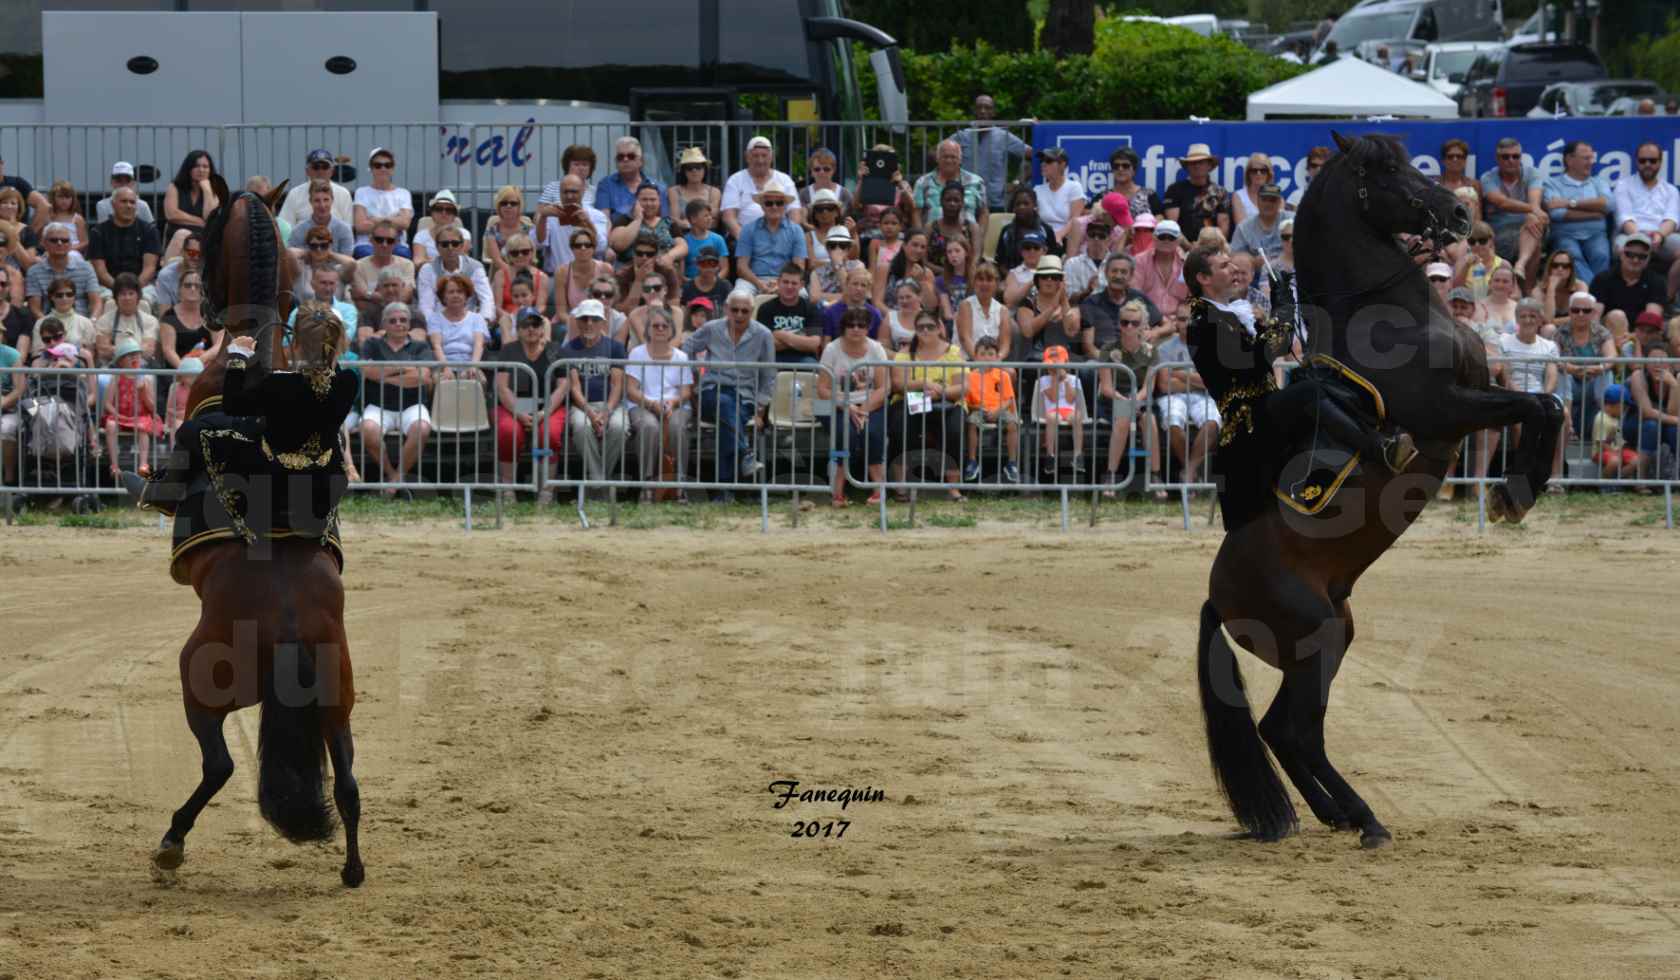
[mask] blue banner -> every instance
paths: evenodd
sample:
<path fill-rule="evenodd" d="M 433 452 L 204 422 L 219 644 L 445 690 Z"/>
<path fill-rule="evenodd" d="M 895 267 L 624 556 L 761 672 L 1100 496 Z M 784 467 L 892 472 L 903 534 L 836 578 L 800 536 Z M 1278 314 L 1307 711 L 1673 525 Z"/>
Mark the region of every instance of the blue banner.
<path fill-rule="evenodd" d="M 1640 142 L 1655 141 L 1665 152 L 1661 179 L 1676 182 L 1680 142 L 1680 116 L 1625 116 L 1498 120 L 1386 121 L 1329 121 L 1040 123 L 1033 128 L 1034 149 L 1060 145 L 1069 155 L 1069 174 L 1078 177 L 1088 193 L 1110 188 L 1109 156 L 1117 146 L 1130 145 L 1142 161 L 1135 180 L 1159 193 L 1181 176 L 1178 160 L 1192 143 L 1206 143 L 1221 160 L 1215 178 L 1232 190 L 1241 186 L 1244 166 L 1251 152 L 1270 154 L 1276 175 L 1286 197 L 1302 183 L 1308 150 L 1318 145 L 1335 149 L 1331 129 L 1350 135 L 1377 131 L 1399 137 L 1412 153 L 1414 165 L 1427 176 L 1440 174 L 1439 151 L 1444 140 L 1457 137 L 1471 145 L 1468 173 L 1477 177 L 1494 167 L 1494 146 L 1499 139 L 1510 135 L 1522 142 L 1526 164 L 1537 166 L 1545 177 L 1563 173 L 1562 149 L 1569 140 L 1582 139 L 1590 143 L 1599 155 L 1594 173 L 1606 175 L 1613 182 L 1634 171 L 1633 154 Z"/>

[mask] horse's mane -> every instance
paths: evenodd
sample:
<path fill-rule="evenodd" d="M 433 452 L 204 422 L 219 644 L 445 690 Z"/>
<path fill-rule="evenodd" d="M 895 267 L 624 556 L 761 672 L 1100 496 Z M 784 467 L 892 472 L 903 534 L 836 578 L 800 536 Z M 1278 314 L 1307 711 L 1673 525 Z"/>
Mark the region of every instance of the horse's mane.
<path fill-rule="evenodd" d="M 221 260 L 227 229 L 239 201 L 245 201 L 249 282 L 245 302 L 252 306 L 277 307 L 279 287 L 279 256 L 276 244 L 276 227 L 265 203 L 253 193 L 241 190 L 213 214 L 203 233 L 204 266 L 206 273 L 207 296 L 216 306 L 217 314 L 226 307 L 229 285 L 227 278 L 229 266 Z"/>
<path fill-rule="evenodd" d="M 1397 160 L 1409 162 L 1409 155 L 1403 142 L 1396 135 L 1381 133 L 1369 133 L 1353 137 L 1347 150 L 1332 157 L 1346 157 L 1351 163 L 1383 163 Z"/>

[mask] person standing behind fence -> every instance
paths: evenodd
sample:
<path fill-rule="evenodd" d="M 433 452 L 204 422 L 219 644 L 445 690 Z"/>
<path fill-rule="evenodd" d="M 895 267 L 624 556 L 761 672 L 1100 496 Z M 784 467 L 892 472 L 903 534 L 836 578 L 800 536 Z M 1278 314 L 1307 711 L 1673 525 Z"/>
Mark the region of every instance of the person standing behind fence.
<path fill-rule="evenodd" d="M 595 481 L 606 480 L 608 465 L 621 462 L 628 429 L 628 421 L 624 399 L 625 374 L 623 363 L 604 363 L 624 360 L 627 352 L 623 344 L 607 336 L 607 310 L 601 301 L 589 298 L 571 311 L 571 337 L 563 347 L 563 356 L 570 364 L 568 371 L 571 407 L 568 424 L 569 437 L 583 457 L 585 479 Z"/>
<path fill-rule="evenodd" d="M 630 352 L 630 367 L 626 373 L 627 399 L 632 405 L 631 420 L 637 439 L 640 479 L 679 479 L 687 467 L 690 410 L 688 406 L 693 394 L 694 376 L 687 353 L 672 346 L 677 333 L 677 323 L 667 308 L 649 308 L 647 316 L 647 341 Z M 644 489 L 639 496 L 642 503 L 652 502 L 653 490 Z M 668 457 L 674 461 L 674 471 L 667 472 L 661 463 Z M 679 502 L 686 502 L 686 495 L 678 491 Z"/>
<path fill-rule="evenodd" d="M 724 318 L 709 321 L 683 342 L 682 348 L 692 359 L 705 355 L 709 362 L 702 377 L 699 404 L 702 419 L 717 425 L 718 445 L 714 476 L 718 483 L 734 483 L 739 475 L 746 480 L 755 480 L 763 468 L 756 455 L 751 438 L 754 425 L 762 429 L 773 392 L 776 371 L 773 338 L 768 328 L 752 321 L 755 293 L 749 286 L 739 286 L 727 296 Z M 715 502 L 728 503 L 734 500 L 732 491 L 721 491 L 713 497 Z M 737 362 L 741 366 L 714 366 L 719 362 Z"/>
<path fill-rule="evenodd" d="M 967 162 L 968 168 L 981 177 L 985 184 L 988 209 L 992 211 L 1002 210 L 1004 206 L 1010 159 L 1026 159 L 1032 152 L 1030 145 L 1006 129 L 993 125 L 996 115 L 996 103 L 992 96 L 981 92 L 974 101 L 974 125 L 955 134 L 951 139 L 961 151 L 959 162 Z"/>
<path fill-rule="evenodd" d="M 869 336 L 870 320 L 865 309 L 847 309 L 840 319 L 841 337 L 825 347 L 816 384 L 817 400 L 834 400 L 835 446 L 845 446 L 849 457 L 837 460 L 832 472 L 832 507 L 841 508 L 848 506 L 845 489 L 849 458 L 863 458 L 867 480 L 877 485 L 868 501 L 872 504 L 881 503 L 885 470 L 886 433 L 885 404 L 892 385 L 889 369 L 883 364 L 866 367 L 862 363 L 887 361 L 887 351 Z M 839 426 L 848 426 L 849 438 L 840 434 Z"/>
<path fill-rule="evenodd" d="M 499 482 L 509 486 L 515 482 L 519 454 L 531 449 L 538 434 L 546 427 L 548 455 L 544 468 L 547 480 L 554 479 L 557 461 L 564 452 L 569 399 L 569 370 L 554 373 L 554 386 L 545 404 L 539 395 L 548 381 L 551 366 L 563 359 L 560 346 L 549 341 L 548 324 L 537 307 L 526 307 L 515 312 L 517 340 L 504 345 L 497 358 L 501 363 L 520 366 L 496 372 L 496 446 Z M 539 491 L 537 504 L 544 507 L 552 502 L 552 490 L 545 485 Z M 503 490 L 503 503 L 512 501 L 512 491 Z"/>

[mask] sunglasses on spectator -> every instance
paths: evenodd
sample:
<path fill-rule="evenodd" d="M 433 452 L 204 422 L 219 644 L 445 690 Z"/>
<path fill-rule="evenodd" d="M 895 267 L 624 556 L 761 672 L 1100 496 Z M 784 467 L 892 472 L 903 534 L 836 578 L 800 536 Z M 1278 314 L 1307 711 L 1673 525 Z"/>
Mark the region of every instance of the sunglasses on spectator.
<path fill-rule="evenodd" d="M 498 202 L 497 207 L 518 207 L 520 202 L 516 200 L 509 199 Z"/>
<path fill-rule="evenodd" d="M 438 240 L 437 243 L 440 248 L 454 247 L 458 247 L 462 245 L 463 241 L 459 239 L 448 239 L 446 240 Z"/>
<path fill-rule="evenodd" d="M 1649 164 L 1652 165 L 1660 164 L 1660 157 L 1639 157 L 1636 162 L 1641 165 Z"/>
<path fill-rule="evenodd" d="M 49 333 L 43 332 L 41 335 L 44 346 L 51 346 L 63 339 L 64 335 L 62 332 L 58 333 Z"/>
<path fill-rule="evenodd" d="M 1645 261 L 1650 257 L 1650 253 L 1642 250 L 1632 250 L 1624 248 L 1623 255 L 1627 258 L 1637 261 Z"/>
<path fill-rule="evenodd" d="M 1133 319 L 1122 318 L 1119 322 L 1121 326 L 1143 326 L 1143 321 L 1138 319 L 1132 318 Z"/>
<path fill-rule="evenodd" d="M 307 169 L 312 170 L 328 170 L 332 169 L 332 164 L 328 162 L 317 161 L 309 164 Z"/>
<path fill-rule="evenodd" d="M 761 206 L 766 210 L 774 208 L 785 208 L 786 202 L 778 200 L 774 200 L 770 201 L 767 201 Z"/>
<path fill-rule="evenodd" d="M 1286 242 L 1291 241 L 1293 237 L 1292 233 L 1289 233 L 1280 235 L 1280 240 Z"/>
<path fill-rule="evenodd" d="M 937 332 L 940 328 L 939 323 L 928 321 L 916 323 L 915 330 L 919 332 Z"/>
<path fill-rule="evenodd" d="M 458 213 L 458 209 L 453 205 L 445 203 L 432 205 L 431 211 L 436 212 L 442 211 L 446 213 L 453 214 Z"/>
<path fill-rule="evenodd" d="M 591 250 L 595 247 L 593 240 L 586 238 L 578 238 L 570 242 L 572 249 L 586 249 Z"/>
<path fill-rule="evenodd" d="M 613 291 L 591 291 L 589 294 L 591 298 L 599 300 L 611 300 L 614 296 Z"/>
<path fill-rule="evenodd" d="M 1064 277 L 1060 274 L 1056 274 L 1049 273 L 1045 274 L 1036 274 L 1034 279 L 1060 282 Z"/>
<path fill-rule="evenodd" d="M 1429 280 L 1432 282 L 1446 282 L 1450 281 L 1451 276 L 1428 276 Z"/>
<path fill-rule="evenodd" d="M 308 245 L 308 249 L 312 251 L 327 251 L 330 247 L 330 243 L 318 242 L 310 242 Z"/>
<path fill-rule="evenodd" d="M 1553 269 L 1563 269 L 1567 270 L 1572 268 L 1572 263 L 1566 260 L 1552 262 L 1550 267 Z"/>
<path fill-rule="evenodd" d="M 1466 153 L 1459 151 L 1454 151 L 1443 155 L 1443 159 L 1462 159 L 1466 158 Z"/>
<path fill-rule="evenodd" d="M 652 250 L 636 249 L 634 253 L 636 257 L 647 258 L 651 258 L 657 256 L 657 250 Z"/>
<path fill-rule="evenodd" d="M 396 244 L 397 238 L 392 236 L 372 236 L 371 240 L 376 244 L 387 245 Z"/>
<path fill-rule="evenodd" d="M 692 170 L 697 171 L 703 171 L 707 168 L 705 164 L 685 164 L 680 168 L 684 171 L 688 171 Z"/>
<path fill-rule="evenodd" d="M 1029 251 L 1027 250 L 1041 251 L 1046 247 L 1043 243 L 1035 242 L 1025 242 L 1020 245 L 1020 251 Z"/>
<path fill-rule="evenodd" d="M 858 330 L 865 330 L 869 329 L 869 323 L 849 323 L 844 325 L 844 329 L 849 330 L 857 329 Z"/>
<path fill-rule="evenodd" d="M 1479 245 L 1488 244 L 1492 240 L 1490 237 L 1482 236 L 1468 238 L 1469 245 Z"/>
<path fill-rule="evenodd" d="M 651 281 L 643 284 L 643 290 L 653 292 L 662 292 L 666 289 L 666 285 L 661 281 Z"/>
<path fill-rule="evenodd" d="M 394 168 L 394 162 L 390 160 L 375 160 L 370 165 L 372 169 L 381 170 L 388 170 Z"/>
<path fill-rule="evenodd" d="M 70 244 L 70 239 L 63 237 L 46 238 L 45 240 L 47 244 Z"/>
<path fill-rule="evenodd" d="M 1498 153 L 1497 158 L 1501 160 L 1520 160 L 1522 155 L 1519 151 L 1518 153 Z"/>
<path fill-rule="evenodd" d="M 620 153 L 616 155 L 615 159 L 619 161 L 628 161 L 640 159 L 640 155 L 636 153 Z"/>
<path fill-rule="evenodd" d="M 511 257 L 517 257 L 529 255 L 533 253 L 533 248 L 526 247 L 507 250 L 505 254 Z"/>
<path fill-rule="evenodd" d="M 51 293 L 51 298 L 74 298 L 76 292 L 72 291 L 56 291 Z"/>
<path fill-rule="evenodd" d="M 1270 167 L 1264 167 L 1256 166 L 1248 168 L 1248 173 L 1262 173 L 1269 174 L 1272 172 Z"/>
<path fill-rule="evenodd" d="M 1592 314 L 1595 310 L 1591 307 L 1570 307 L 1569 312 L 1573 314 Z"/>
<path fill-rule="evenodd" d="M 753 309 L 749 306 L 743 306 L 731 304 L 726 307 L 728 312 L 737 314 L 746 315 L 750 314 Z"/>

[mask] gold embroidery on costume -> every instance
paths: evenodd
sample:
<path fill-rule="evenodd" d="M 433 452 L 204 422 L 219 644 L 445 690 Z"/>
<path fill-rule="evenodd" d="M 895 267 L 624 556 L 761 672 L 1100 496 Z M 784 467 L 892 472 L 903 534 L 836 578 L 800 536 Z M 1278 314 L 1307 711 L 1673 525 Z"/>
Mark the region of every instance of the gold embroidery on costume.
<path fill-rule="evenodd" d="M 265 436 L 262 440 L 261 448 L 266 458 L 278 463 L 289 470 L 306 470 L 325 466 L 331 461 L 332 449 L 322 447 L 319 434 L 311 433 L 307 440 L 296 451 L 275 453 L 271 448 Z"/>
<path fill-rule="evenodd" d="M 206 470 L 214 493 L 229 518 L 232 530 L 249 545 L 256 544 L 256 536 L 245 520 L 246 502 L 242 501 L 240 493 L 228 487 L 224 478 L 224 466 L 216 457 L 212 448 L 212 439 L 220 437 L 251 443 L 250 437 L 241 432 L 231 429 L 200 431 L 200 437 Z"/>
<path fill-rule="evenodd" d="M 321 370 L 310 370 L 305 372 L 312 392 L 318 400 L 324 400 L 330 395 L 334 380 L 334 371 L 329 367 Z"/>
<path fill-rule="evenodd" d="M 1221 421 L 1220 445 L 1228 445 L 1237 432 L 1239 424 L 1243 432 L 1252 433 L 1254 424 L 1253 413 L 1253 402 L 1277 390 L 1274 382 L 1269 372 L 1262 381 L 1237 386 L 1228 390 L 1218 401 L 1217 406 Z"/>

